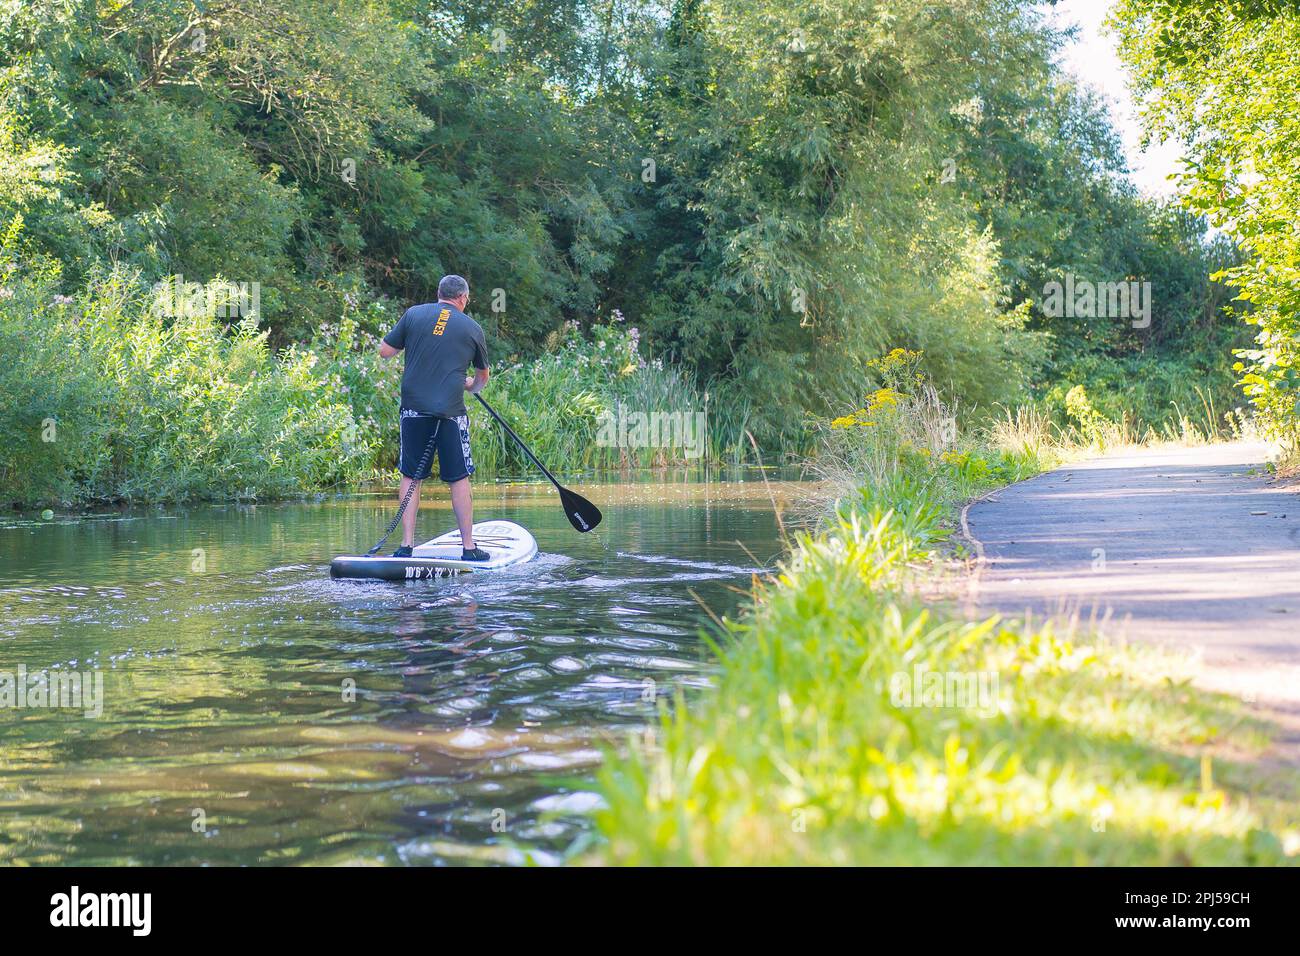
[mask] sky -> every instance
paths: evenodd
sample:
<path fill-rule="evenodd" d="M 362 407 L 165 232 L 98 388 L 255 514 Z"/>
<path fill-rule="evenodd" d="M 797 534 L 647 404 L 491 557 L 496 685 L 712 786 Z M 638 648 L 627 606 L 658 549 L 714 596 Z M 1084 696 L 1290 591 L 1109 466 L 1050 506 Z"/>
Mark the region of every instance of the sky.
<path fill-rule="evenodd" d="M 1111 105 L 1113 120 L 1122 137 L 1132 180 L 1141 191 L 1150 196 L 1171 196 L 1175 189 L 1165 177 L 1179 170 L 1180 147 L 1173 143 L 1154 143 L 1144 152 L 1139 147 L 1141 131 L 1137 110 L 1127 87 L 1127 74 L 1117 55 L 1117 39 L 1102 26 L 1114 0 L 1061 0 L 1053 7 L 1043 6 L 1050 22 L 1059 26 L 1078 25 L 1080 29 L 1077 40 L 1064 51 L 1061 58 L 1061 65 L 1083 82 L 1098 90 Z"/>

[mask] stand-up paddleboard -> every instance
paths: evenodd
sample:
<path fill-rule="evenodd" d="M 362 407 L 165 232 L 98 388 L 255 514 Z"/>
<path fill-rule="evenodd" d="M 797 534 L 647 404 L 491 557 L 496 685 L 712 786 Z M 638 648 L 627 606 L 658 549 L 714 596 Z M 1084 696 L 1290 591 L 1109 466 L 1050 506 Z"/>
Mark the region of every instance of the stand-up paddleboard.
<path fill-rule="evenodd" d="M 338 556 L 331 561 L 330 572 L 333 578 L 363 578 L 389 580 L 415 580 L 453 575 L 465 572 L 496 570 L 531 560 L 537 553 L 536 541 L 526 529 L 512 522 L 500 520 L 475 523 L 473 527 L 475 545 L 492 556 L 486 561 L 461 561 L 463 549 L 459 530 L 454 530 L 415 547 L 412 556 L 403 558 L 382 555 L 368 556 Z"/>

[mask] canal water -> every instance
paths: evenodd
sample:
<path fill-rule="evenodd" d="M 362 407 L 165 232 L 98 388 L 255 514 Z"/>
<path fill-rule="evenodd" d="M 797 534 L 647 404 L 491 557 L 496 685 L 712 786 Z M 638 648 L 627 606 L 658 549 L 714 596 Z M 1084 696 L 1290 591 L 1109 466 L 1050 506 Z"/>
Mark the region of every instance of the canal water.
<path fill-rule="evenodd" d="M 597 533 L 579 536 L 567 523 L 551 488 L 529 483 L 479 484 L 475 517 L 512 519 L 534 531 L 541 553 L 535 561 L 500 572 L 408 583 L 333 581 L 327 575 L 331 556 L 368 549 L 392 514 L 389 495 L 353 495 L 296 503 L 135 509 L 86 516 L 12 517 L 0 523 L 0 863 L 153 864 L 548 864 L 579 854 L 593 840 L 591 774 L 607 748 L 623 746 L 678 689 L 707 693 L 711 662 L 700 636 L 709 616 L 734 614 L 754 573 L 771 566 L 782 550 L 775 511 L 800 498 L 803 486 L 734 475 L 577 485 L 606 515 Z M 43 678 L 83 674 L 81 708 L 40 701 Z M 421 537 L 434 537 L 455 525 L 444 499 L 421 509 Z"/>

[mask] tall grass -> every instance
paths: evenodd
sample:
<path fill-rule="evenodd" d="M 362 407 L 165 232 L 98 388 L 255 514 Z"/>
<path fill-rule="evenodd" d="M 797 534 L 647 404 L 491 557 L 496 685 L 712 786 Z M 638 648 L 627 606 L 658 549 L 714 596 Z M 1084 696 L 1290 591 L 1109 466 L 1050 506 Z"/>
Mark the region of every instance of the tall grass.
<path fill-rule="evenodd" d="M 0 408 L 0 493 L 13 502 L 111 499 L 147 501 L 280 496 L 351 480 L 363 474 L 379 445 L 372 432 L 359 427 L 337 376 L 322 368 L 316 354 L 295 348 L 275 355 L 251 319 L 226 325 L 204 314 L 168 317 L 160 313 L 148 287 L 124 272 L 99 274 L 80 295 L 58 296 L 48 276 L 10 280 L 0 298 L 0 387 L 7 399 Z"/>
<path fill-rule="evenodd" d="M 1257 753 L 1262 742 L 1245 726 L 1238 703 L 1189 690 L 1183 662 L 1150 653 L 1119 649 L 1046 627 L 1029 629 L 990 620 L 968 623 L 898 596 L 908 563 L 930 552 L 942 535 L 932 517 L 855 509 L 822 535 L 802 538 L 774 581 L 756 590 L 753 609 L 716 638 L 721 659 L 715 688 L 664 710 L 652 746 L 633 740 L 631 753 L 608 762 L 599 778 L 606 805 L 598 814 L 606 861 L 629 864 L 1114 865 L 1147 864 L 1273 864 L 1296 850 L 1295 812 L 1253 800 L 1240 774 L 1229 766 L 1206 787 L 1199 755 L 1223 742 Z M 910 697 L 911 686 L 936 674 L 946 687 L 979 681 L 995 690 L 986 700 Z"/>
<path fill-rule="evenodd" d="M 744 406 L 721 402 L 700 387 L 686 371 L 642 354 L 639 332 L 616 314 L 584 331 L 571 322 L 549 339 L 546 354 L 534 359 L 496 366 L 483 396 L 547 464 L 562 473 L 714 463 L 741 458 L 746 415 Z M 386 364 L 376 358 L 379 331 L 392 317 L 383 314 L 348 316 L 337 326 L 325 325 L 311 346 L 331 367 L 351 370 L 343 376 L 361 422 L 383 431 L 384 453 L 375 464 L 384 471 L 396 458 L 395 404 L 400 358 Z M 478 475 L 485 477 L 531 474 L 534 468 L 517 446 L 471 399 L 467 404 L 472 420 L 472 446 Z M 658 427 L 636 432 L 637 415 Z"/>
<path fill-rule="evenodd" d="M 1051 371 L 1051 384 L 1041 390 L 1040 407 L 1062 426 L 1081 425 L 1070 409 L 1069 394 L 1081 385 L 1086 388 L 1088 403 L 1105 421 L 1123 425 L 1123 433 L 1114 437 L 1125 443 L 1137 443 L 1148 440 L 1210 440 L 1232 436 L 1247 404 L 1245 396 L 1235 387 L 1235 376 L 1230 367 L 1231 344 L 1226 342 L 1204 342 L 1187 354 L 1115 358 L 1093 353 Z"/>
<path fill-rule="evenodd" d="M 789 559 L 754 591 L 752 602 L 737 620 L 724 621 L 711 638 L 719 659 L 715 687 L 662 708 L 653 741 L 635 740 L 600 771 L 602 860 L 628 864 L 1047 864 L 1270 864 L 1288 861 L 1300 848 L 1295 806 L 1251 795 L 1258 782 L 1248 766 L 1215 762 L 1216 753 L 1258 754 L 1265 741 L 1236 702 L 1192 689 L 1186 660 L 1151 651 L 1111 646 L 1084 634 L 991 619 L 970 622 L 912 596 L 951 533 L 955 504 L 971 495 L 1046 467 L 1061 436 L 1041 411 L 1018 409 L 970 434 L 951 432 L 952 413 L 915 372 L 913 356 L 896 351 L 878 390 L 861 408 L 825 428 L 827 456 L 821 467 L 839 493 L 821 532 L 795 537 Z"/>
<path fill-rule="evenodd" d="M 859 499 L 865 494 L 877 501 L 898 499 L 896 489 L 921 489 L 947 507 L 993 484 L 1014 481 L 1037 473 L 1054 460 L 1054 443 L 1046 417 L 1029 408 L 1019 409 L 1004 422 L 962 429 L 957 408 L 943 400 L 931 382 L 919 371 L 921 354 L 899 349 L 875 363 L 882 383 L 861 408 L 815 427 L 819 440 L 817 453 L 807 465 L 821 480 L 825 499 Z"/>
<path fill-rule="evenodd" d="M 562 470 L 628 469 L 720 462 L 740 447 L 743 428 L 734 427 L 724 405 L 723 411 L 685 370 L 642 355 L 638 331 L 615 313 L 608 322 L 595 324 L 585 334 L 572 322 L 548 341 L 548 354 L 527 363 L 515 364 L 494 377 L 484 395 L 534 449 L 548 456 Z M 487 440 L 479 439 L 474 451 L 486 474 L 509 474 L 531 471 L 531 465 L 505 433 L 485 422 L 490 430 Z"/>
<path fill-rule="evenodd" d="M 1109 418 L 1093 401 L 1091 389 L 1080 384 L 1065 391 L 1063 401 L 1065 422 L 1061 422 L 1048 401 L 1018 408 L 1013 413 L 1003 409 L 1003 416 L 991 425 L 996 441 L 1016 441 L 1015 432 L 1022 430 L 1045 448 L 1053 448 L 1059 453 L 1104 452 L 1114 449 L 1164 443 L 1188 446 L 1204 445 L 1221 440 L 1257 437 L 1253 421 L 1242 406 L 1238 405 L 1221 414 L 1217 411 L 1213 394 L 1195 385 L 1191 390 L 1195 400 L 1185 408 L 1173 400 L 1166 414 L 1155 419 L 1141 417 L 1128 407 Z"/>
<path fill-rule="evenodd" d="M 311 342 L 273 352 L 253 317 L 231 322 L 204 313 L 167 315 L 150 287 L 126 271 L 100 272 L 75 297 L 57 295 L 57 274 L 33 275 L 12 264 L 0 289 L 0 390 L 0 499 L 21 504 L 116 499 L 143 501 L 276 497 L 394 475 L 401 361 L 378 358 L 379 337 L 394 318 L 381 304 L 347 311 L 338 322 L 321 323 Z M 573 323 L 551 339 L 548 354 L 498 370 L 484 395 L 543 459 L 559 472 L 714 463 L 739 455 L 745 413 L 707 396 L 684 371 L 642 355 L 638 333 L 616 316 L 583 332 Z M 472 404 L 475 458 L 481 477 L 532 473 L 532 467 L 514 443 Z M 642 416 L 657 427 L 640 432 L 620 426 L 620 415 L 635 422 Z"/>

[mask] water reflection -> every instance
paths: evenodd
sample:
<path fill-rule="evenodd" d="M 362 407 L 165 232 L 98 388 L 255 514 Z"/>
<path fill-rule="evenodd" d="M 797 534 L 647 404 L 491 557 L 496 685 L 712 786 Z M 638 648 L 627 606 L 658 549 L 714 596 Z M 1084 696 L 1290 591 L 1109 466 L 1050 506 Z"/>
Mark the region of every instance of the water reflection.
<path fill-rule="evenodd" d="M 537 561 L 497 573 L 407 584 L 329 580 L 325 568 L 335 552 L 367 548 L 388 516 L 388 498 L 356 497 L 302 504 L 144 511 L 47 523 L 17 519 L 0 526 L 0 668 L 101 668 L 105 676 L 104 714 L 94 721 L 67 710 L 0 710 L 0 861 L 88 863 L 554 863 L 583 837 L 594 798 L 583 785 L 603 745 L 643 726 L 655 696 L 706 685 L 709 669 L 697 634 L 705 616 L 687 588 L 719 615 L 733 611 L 752 572 L 779 552 L 773 508 L 762 483 L 713 481 L 582 487 L 607 515 L 598 538 L 572 533 L 553 496 L 534 484 L 479 488 L 479 514 L 518 521 L 533 530 L 542 552 Z M 421 516 L 430 538 L 453 523 L 445 506 Z M 800 494 L 797 484 L 775 484 L 779 497 Z"/>

